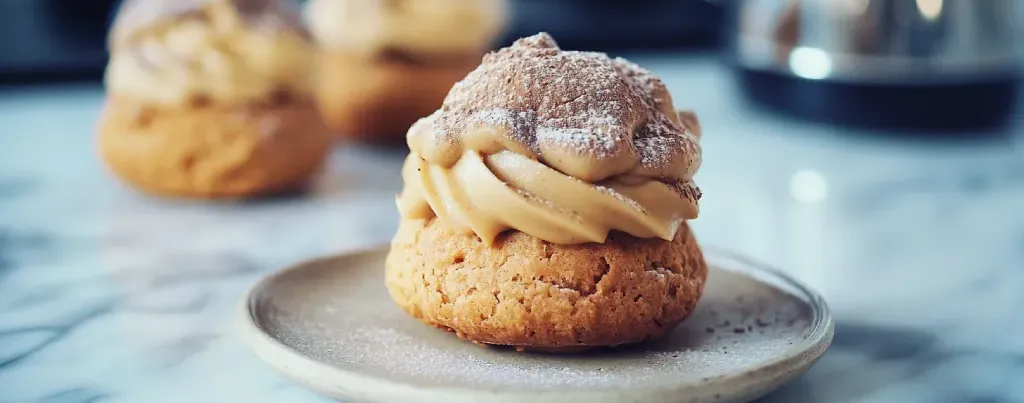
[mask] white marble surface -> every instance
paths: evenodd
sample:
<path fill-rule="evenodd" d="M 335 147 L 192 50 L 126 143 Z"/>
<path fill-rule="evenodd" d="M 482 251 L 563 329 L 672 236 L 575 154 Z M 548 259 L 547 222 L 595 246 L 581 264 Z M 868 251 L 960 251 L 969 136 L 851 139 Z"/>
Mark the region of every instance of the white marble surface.
<path fill-rule="evenodd" d="M 807 376 L 764 400 L 770 402 L 1024 402 L 1024 132 L 1023 120 L 1009 134 L 975 133 L 958 142 L 916 141 L 800 123 L 751 110 L 735 97 L 729 77 L 713 60 L 640 59 L 665 78 L 679 105 L 696 107 L 705 125 L 705 162 L 697 181 L 704 191 L 701 217 L 694 224 L 701 242 L 738 250 L 789 271 L 822 292 L 837 314 L 837 331 L 834 346 Z M 240 204 L 156 200 L 135 194 L 108 177 L 94 156 L 92 128 L 103 97 L 99 88 L 79 86 L 29 90 L 0 89 L 0 402 L 321 402 L 319 398 L 289 383 L 254 358 L 235 334 L 234 310 L 242 292 L 261 275 L 294 261 L 388 241 L 397 222 L 391 196 L 398 190 L 401 153 L 348 146 L 337 149 L 329 171 L 308 196 Z"/>

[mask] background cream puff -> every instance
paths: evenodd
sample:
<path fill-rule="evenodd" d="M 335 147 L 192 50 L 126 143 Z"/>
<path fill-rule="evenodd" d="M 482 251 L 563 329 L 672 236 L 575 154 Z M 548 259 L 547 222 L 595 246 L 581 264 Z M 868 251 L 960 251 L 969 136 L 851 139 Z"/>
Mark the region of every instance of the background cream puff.
<path fill-rule="evenodd" d="M 104 78 L 109 97 L 99 124 L 99 151 L 104 161 L 117 176 L 139 189 L 157 194 L 206 198 L 247 197 L 292 190 L 302 186 L 323 164 L 332 137 L 322 122 L 314 102 L 312 73 L 315 50 L 309 33 L 302 27 L 296 4 L 283 0 L 131 0 L 122 5 L 110 37 L 111 56 Z"/>
<path fill-rule="evenodd" d="M 306 20 L 321 49 L 318 61 L 318 102 L 327 124 L 344 138 L 355 139 L 379 143 L 404 144 L 404 132 L 418 119 L 429 114 L 439 106 L 452 85 L 474 68 L 506 24 L 505 0 L 310 0 L 305 11 Z"/>

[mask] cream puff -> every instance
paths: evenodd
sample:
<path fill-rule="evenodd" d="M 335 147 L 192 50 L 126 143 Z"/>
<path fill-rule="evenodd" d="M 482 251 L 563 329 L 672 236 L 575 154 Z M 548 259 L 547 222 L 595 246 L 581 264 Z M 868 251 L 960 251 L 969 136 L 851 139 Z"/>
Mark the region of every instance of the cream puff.
<path fill-rule="evenodd" d="M 128 0 L 119 11 L 109 41 L 111 57 L 104 76 L 108 99 L 99 123 L 99 150 L 102 158 L 117 176 L 141 190 L 161 195 L 207 198 L 244 198 L 293 190 L 302 187 L 324 162 L 333 137 L 322 122 L 314 101 L 313 64 L 316 52 L 311 37 L 303 27 L 296 4 L 283 0 Z"/>
<path fill-rule="evenodd" d="M 417 122 L 408 132 L 409 153 L 403 171 L 404 189 L 397 199 L 401 220 L 386 261 L 386 284 L 393 300 L 411 316 L 475 342 L 546 351 L 568 351 L 633 343 L 664 334 L 685 319 L 693 310 L 702 293 L 707 274 L 707 263 L 686 221 L 697 217 L 700 192 L 692 179 L 701 163 L 700 128 L 693 112 L 677 112 L 662 80 L 635 64 L 600 53 L 563 51 L 548 34 L 537 34 L 484 57 L 481 65 L 451 89 L 439 110 Z"/>

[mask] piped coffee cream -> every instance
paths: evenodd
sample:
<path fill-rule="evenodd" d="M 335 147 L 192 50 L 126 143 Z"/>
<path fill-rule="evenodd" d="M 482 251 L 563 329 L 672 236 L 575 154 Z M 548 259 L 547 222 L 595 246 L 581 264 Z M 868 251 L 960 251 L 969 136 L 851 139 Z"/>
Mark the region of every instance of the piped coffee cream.
<path fill-rule="evenodd" d="M 302 25 L 298 11 L 290 1 L 274 0 L 129 0 L 121 8 L 111 34 L 109 44 L 111 55 L 105 78 L 107 90 L 118 95 L 163 105 L 179 106 L 208 101 L 225 104 L 270 99 L 283 93 L 302 97 L 311 96 L 313 87 L 311 75 L 314 50 L 311 38 Z"/>
<path fill-rule="evenodd" d="M 697 217 L 700 192 L 692 180 L 700 164 L 699 126 L 693 113 L 677 112 L 663 83 L 649 72 L 625 60 L 611 58 L 602 53 L 562 51 L 548 34 L 537 34 L 484 57 L 482 65 L 453 87 L 440 110 L 414 124 L 406 137 L 411 151 L 402 173 L 406 186 L 397 203 L 405 218 L 440 218 L 458 230 L 476 233 L 485 243 L 492 243 L 501 232 L 514 229 L 546 241 L 563 244 L 604 241 L 612 229 L 639 237 L 671 240 L 682 221 Z"/>

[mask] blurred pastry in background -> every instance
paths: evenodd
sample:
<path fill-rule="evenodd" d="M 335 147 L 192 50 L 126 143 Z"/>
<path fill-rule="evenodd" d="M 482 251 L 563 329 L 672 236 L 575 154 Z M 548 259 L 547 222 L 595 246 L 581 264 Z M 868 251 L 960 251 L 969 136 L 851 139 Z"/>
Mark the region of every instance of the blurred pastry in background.
<path fill-rule="evenodd" d="M 155 194 L 205 198 L 241 198 L 291 191 L 302 187 L 323 164 L 333 138 L 317 112 L 313 91 L 313 62 L 316 51 L 311 37 L 302 25 L 298 5 L 288 0 L 129 0 L 121 6 L 109 39 L 111 57 L 104 77 L 109 96 L 99 124 L 99 149 L 103 159 L 116 175 L 138 188 Z"/>
<path fill-rule="evenodd" d="M 697 217 L 700 192 L 692 179 L 701 163 L 700 127 L 693 112 L 678 113 L 663 82 L 651 73 L 625 59 L 613 59 L 602 53 L 563 51 L 548 34 L 538 34 L 484 57 L 481 66 L 455 85 L 439 110 L 417 122 L 408 132 L 410 152 L 403 169 L 404 189 L 396 201 L 402 218 L 385 263 L 385 280 L 392 299 L 412 317 L 478 343 L 507 345 L 522 349 L 569 352 L 599 346 L 614 346 L 642 341 L 668 332 L 693 312 L 707 277 L 707 265 L 687 221 Z"/>
<path fill-rule="evenodd" d="M 505 0 L 310 0 L 305 11 L 307 22 L 321 49 L 318 65 L 318 102 L 327 124 L 345 138 L 392 145 L 404 144 L 405 133 L 416 120 L 429 114 L 438 108 L 451 86 L 473 70 L 505 26 L 506 12 Z"/>

